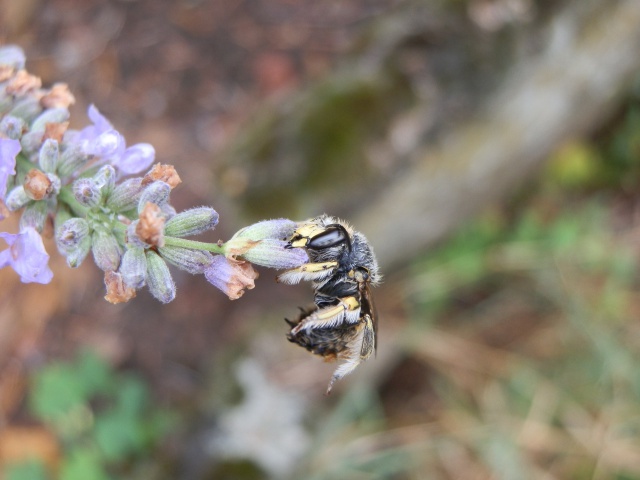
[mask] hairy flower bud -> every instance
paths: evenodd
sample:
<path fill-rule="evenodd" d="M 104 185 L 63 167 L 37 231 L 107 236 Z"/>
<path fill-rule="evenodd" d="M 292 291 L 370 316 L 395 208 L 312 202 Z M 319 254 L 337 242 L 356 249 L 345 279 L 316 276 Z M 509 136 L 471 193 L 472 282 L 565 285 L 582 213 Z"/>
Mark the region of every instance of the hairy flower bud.
<path fill-rule="evenodd" d="M 168 184 L 162 181 L 155 181 L 147 186 L 141 194 L 138 204 L 138 213 L 142 213 L 142 212 L 148 202 L 160 206 L 166 203 L 168 200 L 171 188 Z"/>
<path fill-rule="evenodd" d="M 31 122 L 35 118 L 43 111 L 38 99 L 32 96 L 28 96 L 14 102 L 12 109 L 8 113 L 9 115 L 20 118 L 27 122 Z"/>
<path fill-rule="evenodd" d="M 109 232 L 102 230 L 97 230 L 93 232 L 92 239 L 92 251 L 95 263 L 102 271 L 114 271 L 118 269 L 122 255 L 120 246 L 114 235 Z"/>
<path fill-rule="evenodd" d="M 70 177 L 78 172 L 88 161 L 89 157 L 80 143 L 73 143 L 71 144 L 67 144 L 65 149 L 61 153 L 59 158 L 58 173 L 62 178 Z"/>
<path fill-rule="evenodd" d="M 149 290 L 154 297 L 163 303 L 169 303 L 175 298 L 176 292 L 176 287 L 168 267 L 164 260 L 158 254 L 151 250 L 145 252 L 147 263 L 147 273 L 146 277 Z"/>
<path fill-rule="evenodd" d="M 59 249 L 63 254 L 77 248 L 82 241 L 89 236 L 90 230 L 88 222 L 81 218 L 75 218 L 75 217 L 67 220 L 57 228 L 55 235 L 56 243 Z"/>
<path fill-rule="evenodd" d="M 199 234 L 212 229 L 217 225 L 219 216 L 217 212 L 212 208 L 208 207 L 199 207 L 181 212 L 172 217 L 166 222 L 164 231 L 166 236 L 183 237 Z"/>
<path fill-rule="evenodd" d="M 180 247 L 168 245 L 158 249 L 161 256 L 170 263 L 181 269 L 193 274 L 202 274 L 205 270 L 213 261 L 213 255 L 209 252 L 200 250 L 196 250 Z"/>
<path fill-rule="evenodd" d="M 79 266 L 86 257 L 91 248 L 91 238 L 89 225 L 84 219 L 78 218 L 70 218 L 63 223 L 56 229 L 55 238 L 58 249 L 62 255 L 66 257 L 67 263 L 71 268 L 75 268 Z"/>
<path fill-rule="evenodd" d="M 145 283 L 147 267 L 147 262 L 144 248 L 138 247 L 128 248 L 123 256 L 119 271 L 125 284 L 130 287 L 135 288 L 141 288 Z"/>
<path fill-rule="evenodd" d="M 143 189 L 141 185 L 142 178 L 132 178 L 124 181 L 116 186 L 108 197 L 107 199 L 106 206 L 112 210 L 118 212 L 125 212 L 134 209 L 138 205 Z"/>
<path fill-rule="evenodd" d="M 59 145 L 58 141 L 51 139 L 46 139 L 39 150 L 38 161 L 40 167 L 44 172 L 51 173 L 55 172 L 58 164 L 59 154 Z"/>
<path fill-rule="evenodd" d="M 293 234 L 297 227 L 297 223 L 288 219 L 277 219 L 261 221 L 246 227 L 238 231 L 232 238 L 247 238 L 253 240 L 261 240 L 266 238 L 284 240 L 288 239 Z"/>
<path fill-rule="evenodd" d="M 114 168 L 110 165 L 105 165 L 99 169 L 97 173 L 94 175 L 93 179 L 96 185 L 100 190 L 103 197 L 106 198 L 110 195 L 114 188 L 115 184 L 116 176 L 116 172 Z"/>
<path fill-rule="evenodd" d="M 277 269 L 284 269 L 296 267 L 308 262 L 309 260 L 308 256 L 304 249 L 298 248 L 286 248 L 288 244 L 285 241 L 272 239 L 265 239 L 260 241 L 245 252 L 242 256 L 244 259 L 254 264 Z"/>
<path fill-rule="evenodd" d="M 0 132 L 4 133 L 8 138 L 13 139 L 19 139 L 22 135 L 28 128 L 25 121 L 20 118 L 8 115 L 0 120 Z"/>
<path fill-rule="evenodd" d="M 59 123 L 64 122 L 68 120 L 70 115 L 68 110 L 65 108 L 54 108 L 50 109 L 47 109 L 34 120 L 31 126 L 31 131 L 45 131 L 46 125 L 48 123 Z"/>
<path fill-rule="evenodd" d="M 24 186 L 20 185 L 11 190 L 6 197 L 5 202 L 6 207 L 11 211 L 15 211 L 23 207 L 31 201 L 31 200 L 25 191 Z"/>
<path fill-rule="evenodd" d="M 76 199 L 81 205 L 88 207 L 93 207 L 99 204 L 101 199 L 101 193 L 94 179 L 90 178 L 80 178 L 73 183 L 73 192 Z"/>
<path fill-rule="evenodd" d="M 19 227 L 21 231 L 28 227 L 33 228 L 40 233 L 43 231 L 48 215 L 48 208 L 46 202 L 32 202 L 27 205 L 22 213 L 19 223 Z"/>
<path fill-rule="evenodd" d="M 26 60 L 23 50 L 19 46 L 13 45 L 5 45 L 0 48 L 0 65 L 12 67 L 15 70 L 19 70 L 24 68 Z"/>

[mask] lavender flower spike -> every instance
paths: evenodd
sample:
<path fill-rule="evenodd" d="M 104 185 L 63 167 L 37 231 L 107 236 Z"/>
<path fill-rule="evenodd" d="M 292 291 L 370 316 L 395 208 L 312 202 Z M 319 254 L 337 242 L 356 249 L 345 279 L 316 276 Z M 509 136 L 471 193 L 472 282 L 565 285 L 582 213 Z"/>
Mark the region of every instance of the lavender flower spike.
<path fill-rule="evenodd" d="M 0 200 L 4 200 L 6 193 L 7 183 L 9 176 L 16 174 L 15 168 L 17 155 L 21 149 L 21 145 L 19 140 L 8 139 L 0 138 Z"/>
<path fill-rule="evenodd" d="M 30 283 L 32 282 L 46 284 L 50 282 L 53 276 L 52 272 L 48 266 L 49 257 L 44 248 L 42 238 L 34 228 L 28 227 L 18 234 L 0 233 L 0 238 L 3 238 L 10 247 L 0 253 L 0 268 L 8 266 L 12 267 L 19 275 L 23 283 Z"/>

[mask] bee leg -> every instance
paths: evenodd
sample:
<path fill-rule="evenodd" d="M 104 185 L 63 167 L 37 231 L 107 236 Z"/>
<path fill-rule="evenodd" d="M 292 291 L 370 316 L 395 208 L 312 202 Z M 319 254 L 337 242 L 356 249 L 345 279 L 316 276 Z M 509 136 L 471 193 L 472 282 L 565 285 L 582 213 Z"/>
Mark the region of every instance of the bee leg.
<path fill-rule="evenodd" d="M 360 304 L 355 297 L 352 296 L 339 299 L 339 303 L 331 306 L 319 309 L 302 319 L 298 325 L 290 331 L 294 336 L 304 328 L 307 332 L 313 329 L 320 328 L 329 328 L 337 326 L 345 322 L 352 324 L 358 322 L 360 313 Z"/>
<path fill-rule="evenodd" d="M 318 281 L 323 279 L 332 274 L 338 264 L 335 260 L 330 262 L 314 263 L 308 263 L 292 269 L 287 270 L 276 277 L 276 280 L 281 283 L 290 284 L 296 284 L 302 281 Z"/>
<path fill-rule="evenodd" d="M 326 395 L 330 394 L 334 384 L 345 376 L 354 371 L 361 362 L 367 360 L 375 350 L 375 333 L 372 320 L 369 315 L 365 315 L 361 321 L 364 322 L 358 327 L 362 327 L 361 334 L 362 341 L 358 350 L 358 343 L 350 350 L 346 357 L 346 361 L 335 370 L 330 381 L 326 391 Z"/>

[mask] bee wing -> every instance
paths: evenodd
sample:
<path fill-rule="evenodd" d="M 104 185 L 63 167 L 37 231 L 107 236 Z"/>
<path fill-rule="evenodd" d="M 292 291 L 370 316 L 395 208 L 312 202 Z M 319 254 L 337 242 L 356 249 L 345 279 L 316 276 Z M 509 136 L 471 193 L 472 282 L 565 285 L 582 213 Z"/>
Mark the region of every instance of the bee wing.
<path fill-rule="evenodd" d="M 377 313 L 370 289 L 370 284 L 368 281 L 360 283 L 361 305 L 361 316 L 367 323 L 365 326 L 365 337 L 363 343 L 363 354 L 365 349 L 365 344 L 369 341 L 373 344 L 369 349 L 369 356 L 372 350 L 374 353 L 377 349 L 377 344 L 378 318 Z M 368 340 L 367 336 L 373 337 Z"/>

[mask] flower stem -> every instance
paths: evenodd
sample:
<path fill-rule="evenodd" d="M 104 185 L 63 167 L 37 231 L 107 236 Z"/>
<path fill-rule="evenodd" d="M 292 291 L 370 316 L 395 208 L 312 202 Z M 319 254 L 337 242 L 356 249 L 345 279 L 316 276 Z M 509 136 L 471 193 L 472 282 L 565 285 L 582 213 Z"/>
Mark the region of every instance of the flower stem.
<path fill-rule="evenodd" d="M 199 250 L 203 250 L 218 254 L 224 254 L 224 247 L 220 245 L 213 243 L 209 243 L 191 240 L 168 236 L 164 236 L 165 245 L 168 245 L 186 248 Z"/>

